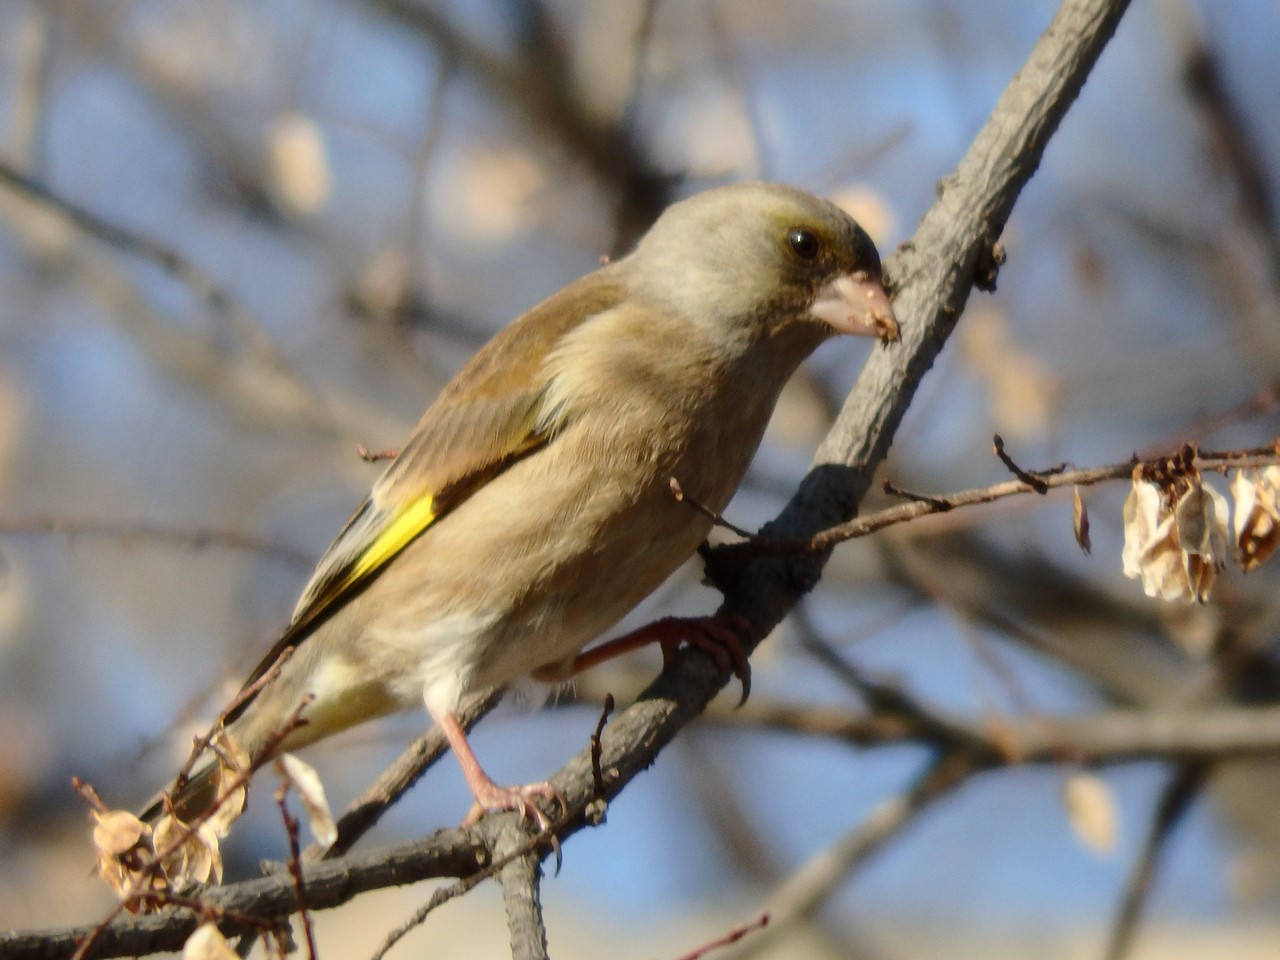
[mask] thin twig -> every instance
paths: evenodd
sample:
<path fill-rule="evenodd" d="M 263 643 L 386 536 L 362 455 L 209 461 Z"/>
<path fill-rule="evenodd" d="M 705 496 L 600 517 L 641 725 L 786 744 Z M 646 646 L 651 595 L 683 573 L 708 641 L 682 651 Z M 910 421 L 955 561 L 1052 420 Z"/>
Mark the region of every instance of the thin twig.
<path fill-rule="evenodd" d="M 425 921 L 428 915 L 443 904 L 464 894 L 484 880 L 495 875 L 513 861 L 526 857 L 555 837 L 558 831 L 579 818 L 584 811 L 580 808 L 570 810 L 546 829 L 530 836 L 526 832 L 524 841 L 508 848 L 502 856 L 492 855 L 487 863 L 479 864 L 475 872 L 461 878 L 455 883 L 437 890 L 428 901 L 400 926 L 393 930 L 373 954 L 370 960 L 383 960 L 387 952 L 406 935 Z M 491 851 L 496 850 L 495 835 L 504 829 L 495 819 L 481 821 L 473 831 L 489 834 L 490 842 L 483 845 L 483 849 Z M 514 815 L 503 820 L 522 830 L 522 821 Z"/>
<path fill-rule="evenodd" d="M 885 494 L 891 496 L 911 502 L 917 502 L 927 504 L 936 512 L 946 512 L 953 509 L 953 504 L 943 497 L 919 494 L 897 487 L 887 479 L 882 482 L 882 489 Z"/>
<path fill-rule="evenodd" d="M 1018 466 L 1006 452 L 1002 437 L 998 434 L 993 436 L 993 450 L 996 455 L 1006 467 L 1021 481 L 1026 484 L 1035 492 L 1042 495 L 1048 492 L 1049 488 L 1042 476 L 1029 473 Z"/>
<path fill-rule="evenodd" d="M 700 960 L 708 954 L 718 949 L 736 944 L 749 934 L 766 928 L 771 920 L 769 914 L 765 913 L 753 920 L 734 928 L 724 935 L 682 956 L 677 960 Z"/>
<path fill-rule="evenodd" d="M 171 792 L 176 795 L 186 783 L 195 765 L 203 754 L 211 748 L 215 739 L 226 727 L 227 719 L 280 675 L 286 662 L 293 656 L 296 647 L 286 647 L 263 674 L 245 687 L 225 706 L 215 721 L 206 732 L 193 738 L 193 745 L 188 757 L 175 779 Z M 250 775 L 262 766 L 285 737 L 304 722 L 301 717 L 302 711 L 314 700 L 314 695 L 306 694 L 282 724 L 266 738 L 256 764 L 251 764 L 248 771 Z"/>
<path fill-rule="evenodd" d="M 371 450 L 362 444 L 358 444 L 356 449 L 356 453 L 359 459 L 367 463 L 375 463 L 396 458 L 399 454 L 399 448 L 387 448 L 380 450 Z"/>
<path fill-rule="evenodd" d="M 1006 481 L 989 486 L 933 496 L 913 495 L 910 502 L 881 510 L 823 530 L 805 542 L 770 540 L 758 541 L 749 548 L 765 553 L 822 553 L 839 543 L 865 536 L 890 526 L 962 507 L 994 502 L 1005 498 L 1073 486 L 1089 486 L 1111 481 L 1131 479 L 1135 467 L 1158 464 L 1163 458 L 1152 458 L 1146 461 L 1132 460 L 1103 466 L 1052 473 L 1027 474 L 1035 483 L 1022 479 Z M 1271 446 L 1247 451 L 1219 452 L 1195 457 L 1192 464 L 1201 471 L 1216 472 L 1280 464 L 1280 457 Z M 729 548 L 747 547 L 732 543 Z"/>
<path fill-rule="evenodd" d="M 317 952 L 312 921 L 307 907 L 305 883 L 302 872 L 298 820 L 290 814 L 287 803 L 287 796 L 290 782 L 283 772 L 283 768 L 278 766 L 281 773 L 281 781 L 275 794 L 275 799 L 280 812 L 288 841 L 289 855 L 287 862 L 288 871 L 294 883 L 297 900 L 297 911 L 305 936 L 308 960 L 316 960 Z"/>
<path fill-rule="evenodd" d="M 723 516 L 707 507 L 685 493 L 676 476 L 670 476 L 668 482 L 672 495 L 678 503 L 684 504 L 711 521 L 714 525 L 724 528 L 750 542 L 759 544 L 763 542 L 759 536 L 726 520 Z"/>
<path fill-rule="evenodd" d="M 607 788 L 606 775 L 601 763 L 602 748 L 601 737 L 606 724 L 615 707 L 615 701 L 612 693 L 606 693 L 597 725 L 590 739 L 589 747 L 591 762 L 592 776 L 598 793 L 602 795 Z"/>

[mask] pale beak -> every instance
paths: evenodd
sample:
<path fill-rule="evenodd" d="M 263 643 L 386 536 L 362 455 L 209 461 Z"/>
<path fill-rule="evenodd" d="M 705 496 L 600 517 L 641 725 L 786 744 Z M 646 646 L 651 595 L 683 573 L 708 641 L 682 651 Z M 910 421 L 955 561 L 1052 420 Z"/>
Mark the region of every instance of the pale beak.
<path fill-rule="evenodd" d="M 874 336 L 886 344 L 899 339 L 899 327 L 888 297 L 880 281 L 867 273 L 860 271 L 856 273 L 837 276 L 820 288 L 809 314 L 828 324 L 839 333 L 860 336 Z"/>

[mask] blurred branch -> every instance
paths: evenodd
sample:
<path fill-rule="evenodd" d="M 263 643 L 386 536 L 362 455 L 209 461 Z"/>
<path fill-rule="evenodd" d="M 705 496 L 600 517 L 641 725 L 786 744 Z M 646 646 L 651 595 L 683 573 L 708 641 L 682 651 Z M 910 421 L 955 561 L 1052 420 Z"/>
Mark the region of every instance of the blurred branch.
<path fill-rule="evenodd" d="M 143 541 L 198 550 L 213 546 L 256 553 L 282 562 L 305 572 L 313 569 L 315 558 L 310 553 L 239 532 L 207 528 L 172 528 L 144 522 L 82 520 L 49 515 L 42 515 L 18 518 L 0 514 L 0 535 L 36 535 L 53 534 L 76 538 L 85 537 L 110 539 L 124 542 Z"/>
<path fill-rule="evenodd" d="M 713 0 L 705 6 L 714 44 L 713 54 L 722 72 L 727 78 L 736 96 L 738 106 L 750 127 L 752 155 L 741 164 L 742 173 L 749 178 L 770 179 L 771 165 L 765 155 L 765 141 L 761 133 L 768 126 L 760 115 L 757 99 L 751 96 L 750 78 L 732 32 L 731 19 L 722 0 Z"/>
<path fill-rule="evenodd" d="M 1079 715 L 1037 715 L 1026 718 L 1002 716 L 997 726 L 928 708 L 928 722 L 897 713 L 866 712 L 752 701 L 736 711 L 714 705 L 707 712 L 707 720 L 723 727 L 764 730 L 839 740 L 859 749 L 906 743 L 966 748 L 987 764 L 1053 764 L 1067 761 L 1102 766 L 1150 760 L 1227 760 L 1280 754 L 1280 706 L 1245 707 L 1229 706 L 1105 710 Z M 942 734 L 947 729 L 958 731 L 956 735 Z"/>
<path fill-rule="evenodd" d="M 640 13 L 634 35 L 634 50 L 629 87 L 629 95 L 618 121 L 618 127 L 634 138 L 638 138 L 638 122 L 644 89 L 644 81 L 660 0 L 640 0 Z"/>
<path fill-rule="evenodd" d="M 640 143 L 626 124 L 633 110 L 616 123 L 598 119 L 588 113 L 569 72 L 567 54 L 558 41 L 548 10 L 540 3 L 511 4 L 520 26 L 519 44 L 524 55 L 519 65 L 495 54 L 463 33 L 452 20 L 421 0 L 359 0 L 363 4 L 378 9 L 395 22 L 416 32 L 451 56 L 506 104 L 522 111 L 529 129 L 537 136 L 553 138 L 586 166 L 593 176 L 618 198 L 617 229 L 613 252 L 627 249 L 671 201 L 674 178 L 650 164 Z M 646 20 L 642 20 L 637 56 L 643 53 Z"/>
<path fill-rule="evenodd" d="M 725 870 L 745 884 L 754 885 L 771 882 L 777 875 L 787 852 L 774 846 L 778 838 L 759 823 L 752 808 L 755 793 L 749 788 L 754 778 L 747 777 L 748 789 L 742 789 L 743 773 L 740 757 L 724 750 L 724 742 L 715 729 L 699 723 L 690 727 L 673 746 L 673 754 L 667 762 L 674 764 L 681 782 L 682 805 L 703 825 L 708 834 L 706 841 L 718 848 L 726 862 Z"/>
<path fill-rule="evenodd" d="M 46 214 L 82 234 L 155 265 L 189 289 L 207 307 L 222 318 L 244 348 L 230 363 L 226 351 L 163 321 L 138 292 L 124 271 L 99 265 L 87 257 L 70 256 L 71 263 L 84 273 L 84 286 L 103 302 L 109 316 L 117 318 L 158 361 L 181 377 L 211 387 L 233 409 L 259 418 L 265 414 L 302 421 L 328 435 L 351 436 L 377 419 L 363 411 L 339 414 L 328 398 L 320 396 L 296 372 L 256 320 L 201 267 L 165 244 L 117 225 L 61 197 L 1 158 L 0 185 L 10 188 L 26 208 Z M 14 207 L 10 212 L 16 234 L 37 252 L 47 257 L 47 224 L 33 218 L 30 222 Z"/>
<path fill-rule="evenodd" d="M 1188 97 L 1196 107 L 1220 157 L 1237 187 L 1236 208 L 1239 217 L 1248 224 L 1256 240 L 1263 246 L 1275 292 L 1280 295 L 1280 224 L 1276 219 L 1276 204 L 1271 185 L 1271 167 L 1262 152 L 1243 110 L 1227 84 L 1220 60 L 1194 23 L 1192 14 L 1184 0 L 1168 0 L 1164 6 L 1183 60 L 1183 78 Z"/>
<path fill-rule="evenodd" d="M 1147 835 L 1124 890 L 1121 906 L 1111 931 L 1105 955 L 1106 960 L 1122 960 L 1129 953 L 1144 906 L 1149 897 L 1159 861 L 1173 832 L 1205 787 L 1210 768 L 1205 764 L 1193 763 L 1178 768 L 1163 789 Z"/>
<path fill-rule="evenodd" d="M 861 696 L 875 713 L 892 717 L 902 717 L 922 731 L 931 739 L 958 747 L 970 747 L 982 742 L 982 737 L 974 739 L 968 730 L 920 704 L 906 692 L 888 684 L 878 682 L 862 674 L 845 661 L 834 648 L 819 636 L 809 623 L 802 610 L 797 608 L 801 639 L 806 649 L 840 680 Z"/>
<path fill-rule="evenodd" d="M 759 909 L 771 918 L 769 925 L 757 935 L 724 955 L 735 960 L 757 956 L 800 922 L 812 916 L 839 884 L 910 826 L 924 810 L 950 795 L 978 770 L 964 753 L 953 753 L 933 759 L 911 787 L 899 795 L 882 802 L 853 830 L 804 864 L 779 886 Z"/>
<path fill-rule="evenodd" d="M 51 26 L 50 13 L 42 4 L 28 3 L 25 10 L 25 19 L 17 32 L 18 60 L 18 73 L 17 90 L 12 109 L 12 154 L 26 170 L 42 169 L 43 164 L 43 116 L 48 88 L 51 45 Z"/>
<path fill-rule="evenodd" d="M 275 202 L 267 178 L 263 154 L 241 136 L 235 125 L 221 121 L 207 90 L 192 81 L 192 74 L 173 69 L 173 63 L 157 51 L 137 42 L 137 34 L 120 28 L 120 20 L 107 7 L 70 0 L 44 0 L 44 4 L 57 12 L 59 28 L 85 50 L 102 56 L 140 86 L 185 136 L 209 173 L 224 182 L 219 187 L 235 194 L 241 211 L 280 227 L 287 222 Z M 298 221 L 289 221 L 287 226 L 297 231 Z"/>
<path fill-rule="evenodd" d="M 1163 0 L 1159 5 L 1171 35 L 1175 56 L 1179 58 L 1184 89 L 1204 132 L 1208 168 L 1225 180 L 1225 195 L 1215 206 L 1226 212 L 1207 227 L 1200 213 L 1182 231 L 1190 236 L 1179 241 L 1181 246 L 1204 247 L 1199 259 L 1223 302 L 1220 321 L 1233 327 L 1237 342 L 1233 344 L 1241 364 L 1257 379 L 1273 376 L 1280 349 L 1274 333 L 1280 314 L 1280 225 L 1276 219 L 1276 198 L 1262 139 L 1253 128 L 1240 99 L 1232 92 L 1219 55 L 1206 39 L 1206 31 L 1187 0 Z M 1148 213 L 1135 221 L 1148 230 L 1160 213 Z M 1156 225 L 1155 235 L 1168 234 L 1169 228 Z"/>
<path fill-rule="evenodd" d="M 175 250 L 155 240 L 115 224 L 58 195 L 0 158 L 0 182 L 34 202 L 56 213 L 82 231 L 111 246 L 153 263 L 189 288 L 208 306 L 226 319 L 233 330 L 251 350 L 279 372 L 293 378 L 275 344 L 241 305 L 203 269 Z"/>

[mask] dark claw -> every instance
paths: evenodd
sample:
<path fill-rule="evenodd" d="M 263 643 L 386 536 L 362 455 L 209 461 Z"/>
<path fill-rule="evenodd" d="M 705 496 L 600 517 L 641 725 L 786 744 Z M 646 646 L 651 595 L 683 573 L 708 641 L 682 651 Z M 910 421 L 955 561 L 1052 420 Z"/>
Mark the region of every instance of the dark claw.
<path fill-rule="evenodd" d="M 721 672 L 737 677 L 741 684 L 742 692 L 737 706 L 741 707 L 749 698 L 751 687 L 751 668 L 746 653 L 742 650 L 741 636 L 750 631 L 750 623 L 744 618 L 736 616 L 713 617 L 690 625 L 694 627 L 687 640 L 688 644 L 704 651 L 715 660 Z"/>

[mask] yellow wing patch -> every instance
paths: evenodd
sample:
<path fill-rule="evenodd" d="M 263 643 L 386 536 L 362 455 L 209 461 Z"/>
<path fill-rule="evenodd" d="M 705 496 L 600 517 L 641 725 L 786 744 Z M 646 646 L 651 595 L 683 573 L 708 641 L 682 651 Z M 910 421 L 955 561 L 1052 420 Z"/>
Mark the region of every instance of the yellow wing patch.
<path fill-rule="evenodd" d="M 339 535 L 326 558 L 341 557 L 341 545 L 359 539 L 368 526 L 380 527 L 366 546 L 331 564 L 331 569 L 317 575 L 299 603 L 294 621 L 277 646 L 293 642 L 292 638 L 298 635 L 371 578 L 413 540 L 427 529 L 444 511 L 437 508 L 438 498 L 425 494 L 403 506 L 378 523 L 376 517 L 371 525 L 368 518 L 373 506 L 368 500 Z"/>
<path fill-rule="evenodd" d="M 398 514 L 353 563 L 339 588 L 339 592 L 362 580 L 380 568 L 437 519 L 434 496 L 426 495 L 413 501 L 401 510 Z"/>
<path fill-rule="evenodd" d="M 246 681 L 245 688 L 249 687 L 277 662 L 286 649 L 296 647 L 315 624 L 368 581 L 415 538 L 425 531 L 444 511 L 437 511 L 437 498 L 427 493 L 399 509 L 374 536 L 368 546 L 345 562 L 337 564 L 323 575 L 318 574 L 304 594 L 291 624 Z M 354 536 L 371 505 L 367 500 L 363 507 L 349 522 L 331 548 L 329 556 L 347 539 Z M 226 722 L 231 723 L 239 717 L 253 700 L 251 695 L 226 715 Z M 376 698 L 379 694 L 375 691 L 362 691 L 359 696 Z M 378 710 L 385 713 L 390 707 L 384 703 Z M 330 680 L 341 680 L 341 676 L 335 675 Z"/>

